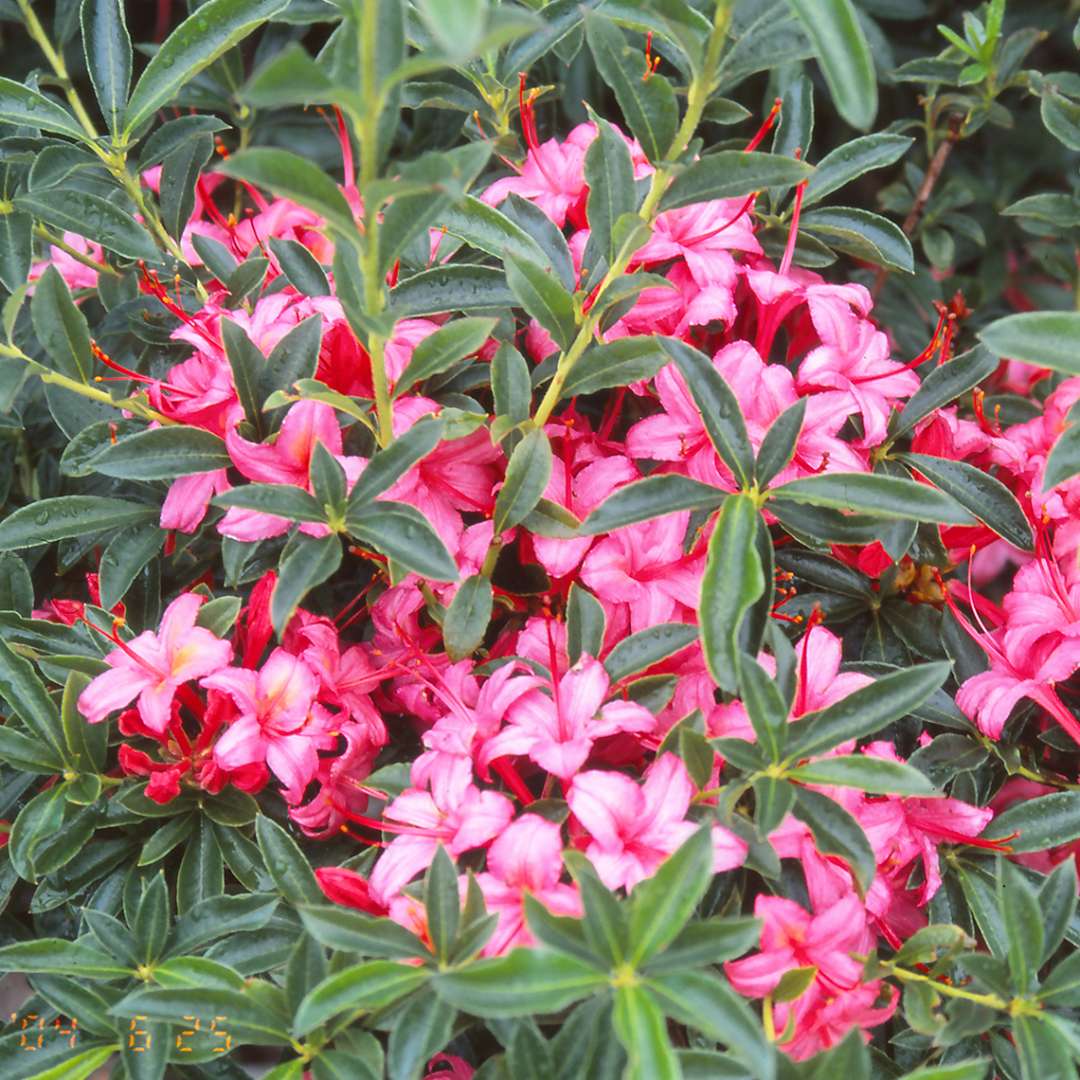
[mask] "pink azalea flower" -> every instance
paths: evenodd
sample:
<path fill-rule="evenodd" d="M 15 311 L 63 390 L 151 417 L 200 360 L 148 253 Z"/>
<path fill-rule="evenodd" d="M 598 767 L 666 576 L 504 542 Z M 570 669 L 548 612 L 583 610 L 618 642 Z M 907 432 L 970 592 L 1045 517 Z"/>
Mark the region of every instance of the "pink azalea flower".
<path fill-rule="evenodd" d="M 469 781 L 452 789 L 438 793 L 412 788 L 403 792 L 384 810 L 384 826 L 387 830 L 400 833 L 387 847 L 379 859 L 370 877 L 370 890 L 379 900 L 389 903 L 413 877 L 428 866 L 440 845 L 444 845 L 452 857 L 488 844 L 504 830 L 514 818 L 514 806 L 507 797 L 498 792 L 479 789 Z"/>
<path fill-rule="evenodd" d="M 703 552 L 684 554 L 683 543 L 690 520 L 689 512 L 677 512 L 616 530 L 596 543 L 585 558 L 580 571 L 581 579 L 605 605 L 609 619 L 608 634 L 621 635 L 640 631 L 664 622 L 695 622 L 704 560 Z"/>
<path fill-rule="evenodd" d="M 162 735 L 170 724 L 174 696 L 183 684 L 214 672 L 228 664 L 232 650 L 229 642 L 221 640 L 208 630 L 195 625 L 197 614 L 206 597 L 193 593 L 184 593 L 171 602 L 164 612 L 157 632 L 146 630 L 127 643 L 122 643 L 105 658 L 110 669 L 95 677 L 79 696 L 79 709 L 91 723 L 97 723 L 138 697 L 139 715 L 150 730 Z"/>
<path fill-rule="evenodd" d="M 653 874 L 662 862 L 694 833 L 700 825 L 684 819 L 696 789 L 682 761 L 675 754 L 665 753 L 649 767 L 640 785 L 621 772 L 583 771 L 574 778 L 566 797 L 572 813 L 592 838 L 585 852 L 603 882 L 611 889 L 623 887 L 630 891 L 640 881 Z M 747 854 L 747 844 L 722 827 L 713 825 L 714 871 L 729 870 L 742 864 Z"/>
<path fill-rule="evenodd" d="M 601 663 L 584 654 L 571 670 L 551 683 L 552 697 L 537 688 L 518 699 L 509 707 L 506 726 L 485 744 L 479 758 L 479 767 L 485 771 L 492 761 L 504 756 L 526 755 L 547 771 L 568 782 L 585 762 L 596 739 L 622 731 L 647 732 L 655 726 L 655 717 L 643 707 L 627 701 L 614 701 L 602 706 L 610 681 Z"/>
<path fill-rule="evenodd" d="M 487 857 L 487 870 L 477 875 L 476 880 L 483 893 L 488 911 L 499 916 L 498 928 L 484 949 L 485 955 L 500 955 L 516 947 L 536 944 L 525 920 L 524 898 L 529 893 L 556 915 L 580 917 L 583 912 L 580 897 L 576 887 L 560 883 L 563 868 L 561 831 L 559 826 L 534 814 L 524 814 L 512 823 L 490 847 Z"/>
<path fill-rule="evenodd" d="M 895 987 L 881 980 L 863 984 L 843 993 L 837 994 L 817 978 L 807 991 L 793 1002 L 778 1002 L 774 1013 L 777 1030 L 786 1031 L 790 1023 L 793 1029 L 790 1037 L 778 1044 L 792 1060 L 802 1061 L 837 1045 L 857 1026 L 864 1043 L 870 1040 L 870 1029 L 883 1023 L 895 1013 L 899 1000 L 899 994 Z"/>
<path fill-rule="evenodd" d="M 298 803 L 318 768 L 318 750 L 330 748 L 335 742 L 332 735 L 333 715 L 314 702 L 319 685 L 316 676 L 303 661 L 279 648 L 274 651 L 257 673 L 249 669 L 229 668 L 203 679 L 201 685 L 228 694 L 239 710 L 239 714 L 214 746 L 214 759 L 222 768 L 229 769 L 263 761 L 285 786 L 284 796 L 289 803 Z"/>
<path fill-rule="evenodd" d="M 231 489 L 225 468 L 178 478 L 172 482 L 161 509 L 159 524 L 162 529 L 171 529 L 186 533 L 194 533 L 204 519 L 213 496 Z"/>
<path fill-rule="evenodd" d="M 761 951 L 749 957 L 724 963 L 725 973 L 737 992 L 747 997 L 760 998 L 772 993 L 789 970 L 813 966 L 817 970 L 816 978 L 834 992 L 850 990 L 859 985 L 864 964 L 854 955 L 868 952 L 872 944 L 866 925 L 866 913 L 863 903 L 852 893 L 818 914 L 812 914 L 792 900 L 760 894 L 755 898 L 754 915 L 762 921 Z"/>

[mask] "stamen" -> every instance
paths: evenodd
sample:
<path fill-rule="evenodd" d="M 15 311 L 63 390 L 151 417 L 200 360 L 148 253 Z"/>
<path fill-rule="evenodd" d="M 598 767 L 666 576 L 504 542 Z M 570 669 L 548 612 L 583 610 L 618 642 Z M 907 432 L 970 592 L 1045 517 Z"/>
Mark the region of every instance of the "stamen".
<path fill-rule="evenodd" d="M 771 130 L 782 107 L 782 97 L 775 98 L 773 106 L 758 130 L 744 148 L 744 152 L 750 152 L 756 149 L 764 139 L 767 133 Z"/>
<path fill-rule="evenodd" d="M 797 185 L 794 199 L 791 228 L 784 254 L 779 270 L 779 275 L 782 277 L 787 275 L 790 269 L 796 245 L 801 208 L 805 191 L 808 181 L 804 180 Z M 801 151 L 797 150 L 795 154 L 796 159 L 801 158 Z"/>

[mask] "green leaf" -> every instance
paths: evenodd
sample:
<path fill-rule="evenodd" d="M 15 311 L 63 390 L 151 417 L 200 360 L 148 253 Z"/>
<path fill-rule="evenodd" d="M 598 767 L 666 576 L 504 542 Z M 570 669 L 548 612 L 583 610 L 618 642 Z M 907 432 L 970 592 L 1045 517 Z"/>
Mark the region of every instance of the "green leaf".
<path fill-rule="evenodd" d="M 790 725 L 786 758 L 792 761 L 823 753 L 844 742 L 876 734 L 889 724 L 910 715 L 938 689 L 949 675 L 950 663 L 935 662 L 893 672 L 857 690 L 824 709 L 804 716 Z"/>
<path fill-rule="evenodd" d="M 140 525 L 128 526 L 117 533 L 105 549 L 99 562 L 100 607 L 109 612 L 125 595 L 137 577 L 150 561 L 159 555 L 167 535 L 154 521 Z"/>
<path fill-rule="evenodd" d="M 1008 839 L 1009 846 L 1016 853 L 1042 851 L 1080 839 L 1080 792 L 1067 791 L 1031 798 L 1018 802 L 996 816 L 983 833 L 989 839 Z"/>
<path fill-rule="evenodd" d="M 322 904 L 315 906 L 301 905 L 297 909 L 306 931 L 322 944 L 339 951 L 357 953 L 362 955 L 406 959 L 430 959 L 430 952 L 418 938 L 399 925 L 385 918 L 378 918 L 335 905 Z"/>
<path fill-rule="evenodd" d="M 778 763 L 782 758 L 788 732 L 789 708 L 776 683 L 753 658 L 743 652 L 738 658 L 738 682 L 741 696 L 760 747 L 770 762 Z"/>
<path fill-rule="evenodd" d="M 336 533 L 320 537 L 313 537 L 297 532 L 288 542 L 278 566 L 278 579 L 274 586 L 271 598 L 271 622 L 279 636 L 283 634 L 299 605 L 310 590 L 328 579 L 337 571 L 342 559 L 342 542 Z"/>
<path fill-rule="evenodd" d="M 770 490 L 771 496 L 821 507 L 863 513 L 885 518 L 898 518 L 936 523 L 970 525 L 975 519 L 951 497 L 929 486 L 907 479 L 877 474 L 849 473 L 827 473 L 799 479 Z"/>
<path fill-rule="evenodd" d="M 140 952 L 140 961 L 145 964 L 150 964 L 160 956 L 169 934 L 171 922 L 169 894 L 163 875 L 160 871 L 150 882 L 143 893 L 132 926 L 132 932 Z"/>
<path fill-rule="evenodd" d="M 223 439 L 208 431 L 183 425 L 147 429 L 108 445 L 93 458 L 91 463 L 94 471 L 120 479 L 161 480 L 224 469 L 232 464 Z"/>
<path fill-rule="evenodd" d="M 750 495 L 730 495 L 725 501 L 709 544 L 705 570 L 702 580 L 699 619 L 702 644 L 710 675 L 723 690 L 734 694 L 738 686 L 738 635 L 744 616 L 761 594 L 765 586 L 760 560 L 754 542 L 758 524 L 758 509 Z"/>
<path fill-rule="evenodd" d="M 236 152 L 217 166 L 218 171 L 237 179 L 271 191 L 276 195 L 290 199 L 316 212 L 326 220 L 330 227 L 346 238 L 354 238 L 357 231 L 351 208 L 332 178 L 309 159 L 289 151 L 270 147 L 258 147 Z M 280 5 L 281 0 L 247 0 L 247 4 L 267 6 Z M 219 3 L 239 4 L 241 0 L 210 0 L 210 4 Z"/>
<path fill-rule="evenodd" d="M 315 499 L 302 488 L 291 484 L 249 484 L 229 490 L 213 498 L 213 504 L 222 507 L 236 506 L 282 517 L 290 521 L 305 521 L 325 523 L 327 518 L 326 512 Z"/>
<path fill-rule="evenodd" d="M 123 206 L 97 195 L 71 188 L 48 190 L 39 194 L 26 192 L 16 196 L 13 201 L 16 208 L 30 214 L 36 219 L 62 232 L 69 231 L 96 242 L 126 258 L 153 260 L 158 258 L 157 248 L 146 231 Z"/>
<path fill-rule="evenodd" d="M 1046 86 L 1042 93 L 1040 111 L 1043 122 L 1049 132 L 1071 150 L 1080 150 L 1080 104 L 1060 93 L 1052 86 Z"/>
<path fill-rule="evenodd" d="M 649 993 L 639 986 L 617 986 L 614 997 L 613 1027 L 616 1035 L 626 1051 L 629 1059 L 623 1076 L 629 1080 L 681 1080 L 682 1072 L 668 1034 L 665 1018 Z"/>
<path fill-rule="evenodd" d="M 260 1037 L 256 1041 L 289 1045 L 290 1039 L 283 1020 L 267 1009 L 265 1003 L 250 993 L 223 989 L 199 988 L 178 988 L 174 989 L 154 989 L 137 991 L 124 998 L 109 1011 L 114 1015 L 126 1018 L 134 1016 L 180 1025 L 190 1016 L 218 1016 L 226 1018 L 229 1030 L 237 1034 L 236 1028 Z M 246 1041 L 253 1041 L 249 1035 Z"/>
<path fill-rule="evenodd" d="M 655 74 L 646 80 L 641 77 L 642 59 L 627 43 L 620 28 L 608 17 L 590 12 L 585 17 L 586 37 L 600 76 L 612 90 L 630 129 L 651 162 L 656 163 L 663 159 L 674 142 L 678 123 L 678 108 L 672 87 L 664 77 Z"/>
<path fill-rule="evenodd" d="M 30 307 L 35 333 L 57 371 L 79 382 L 87 383 L 93 370 L 89 330 L 85 316 L 75 304 L 66 283 L 54 266 L 50 263 L 35 285 Z"/>
<path fill-rule="evenodd" d="M 595 392 L 602 389 L 625 386 L 632 382 L 650 379 L 671 359 L 651 338 L 630 336 L 590 347 L 570 370 L 562 390 L 562 399 Z"/>
<path fill-rule="evenodd" d="M 532 391 L 529 366 L 519 351 L 508 343 L 503 343 L 491 361 L 491 386 L 497 416 L 506 418 L 516 424 L 528 418 L 531 408 Z"/>
<path fill-rule="evenodd" d="M 0 611 L 16 612 L 24 618 L 29 618 L 34 602 L 34 590 L 32 578 L 23 559 L 11 553 L 0 553 Z"/>
<path fill-rule="evenodd" d="M 894 794 L 908 796 L 932 796 L 939 793 L 937 788 L 917 769 L 905 764 L 862 754 L 853 754 L 825 758 L 788 770 L 787 776 L 802 783 L 831 786 L 849 787 L 876 794 Z"/>
<path fill-rule="evenodd" d="M 170 943 L 170 954 L 177 955 L 192 952 L 222 937 L 264 929 L 279 905 L 278 897 L 264 894 L 213 896 L 197 903 L 177 919 Z"/>
<path fill-rule="evenodd" d="M 865 131 L 872 125 L 877 111 L 877 83 L 872 56 L 851 0 L 788 0 L 789 5 L 799 19 L 805 32 L 812 42 L 823 74 L 838 112 L 850 125 Z"/>
<path fill-rule="evenodd" d="M 455 866 L 443 846 L 439 845 L 425 875 L 424 884 L 424 904 L 433 952 L 441 964 L 446 964 L 457 935 L 461 917 L 457 873 Z"/>
<path fill-rule="evenodd" d="M 266 397 L 276 390 L 290 390 L 297 381 L 314 377 L 317 367 L 322 337 L 322 318 L 320 314 L 315 314 L 301 321 L 283 337 L 273 349 L 261 369 L 259 392 Z"/>
<path fill-rule="evenodd" d="M 631 946 L 628 962 L 636 968 L 659 953 L 674 940 L 690 920 L 713 878 L 713 850 L 711 830 L 707 825 L 699 829 L 662 863 L 652 876 L 639 883 L 631 897 L 629 935 Z"/>
<path fill-rule="evenodd" d="M 569 955 L 534 948 L 515 950 L 503 957 L 476 961 L 464 967 L 437 974 L 432 981 L 439 996 L 462 1010 L 484 1017 L 510 1017 L 556 1012 L 608 986 L 608 975 Z"/>
<path fill-rule="evenodd" d="M 285 6 L 287 0 L 208 0 L 172 32 L 148 63 L 131 94 L 124 115 L 123 133 L 129 136 L 164 105 L 168 104 L 184 84 Z"/>
<path fill-rule="evenodd" d="M 322 900 L 323 896 L 310 865 L 297 844 L 281 826 L 261 814 L 256 820 L 256 838 L 267 869 L 282 896 L 292 904 L 316 903 Z"/>
<path fill-rule="evenodd" d="M 1010 862 L 1002 859 L 998 865 L 998 884 L 1000 907 L 1003 914 L 1008 943 L 1008 962 L 1014 988 L 1018 994 L 1027 994 L 1039 967 L 1043 952 L 1044 937 L 1041 913 L 1036 892 L 1026 879 L 1022 871 Z"/>
<path fill-rule="evenodd" d="M 1052 448 L 1044 469 L 1042 488 L 1046 492 L 1080 472 L 1080 424 L 1072 423 L 1059 435 Z"/>
<path fill-rule="evenodd" d="M 591 232 L 590 239 L 607 258 L 609 263 L 613 263 L 617 254 L 613 239 L 613 231 L 616 222 L 622 215 L 635 212 L 637 203 L 632 162 L 629 149 L 624 138 L 606 120 L 595 118 L 598 134 L 585 154 L 584 173 L 589 192 L 586 207 L 586 216 Z"/>
<path fill-rule="evenodd" d="M 564 861 L 580 891 L 584 910 L 582 925 L 585 938 L 594 955 L 606 966 L 618 965 L 623 962 L 629 943 L 629 927 L 626 907 L 619 903 L 613 892 L 604 885 L 591 862 L 579 852 L 569 851 L 564 855 Z"/>
<path fill-rule="evenodd" d="M 831 798 L 809 789 L 800 787 L 796 789 L 796 800 L 792 810 L 794 816 L 808 826 L 813 834 L 815 845 L 822 855 L 836 855 L 848 862 L 860 893 L 865 892 L 874 878 L 876 866 L 874 853 L 861 827 L 854 817 Z"/>
<path fill-rule="evenodd" d="M 392 486 L 415 465 L 430 453 L 444 436 L 445 426 L 442 419 L 424 417 L 384 449 L 377 452 L 366 467 L 354 486 L 348 502 L 349 508 L 359 511 Z"/>
<path fill-rule="evenodd" d="M 799 227 L 834 248 L 858 258 L 880 266 L 908 273 L 914 273 L 914 258 L 909 239 L 898 226 L 887 218 L 865 210 L 847 207 L 826 207 L 805 213 L 800 217 Z"/>
<path fill-rule="evenodd" d="M 391 308 L 395 319 L 440 314 L 457 311 L 472 311 L 512 307 L 518 302 L 502 271 L 492 267 L 459 264 L 427 270 L 401 281 L 391 292 Z"/>
<path fill-rule="evenodd" d="M 716 1041 L 724 1043 L 730 1052 L 747 1065 L 758 1080 L 773 1080 L 776 1075 L 775 1052 L 767 1040 L 759 1021 L 746 1002 L 721 977 L 701 972 L 677 972 L 648 978 L 645 983 L 667 1015 Z"/>
<path fill-rule="evenodd" d="M 725 491 L 678 474 L 663 474 L 644 478 L 620 488 L 590 513 L 579 530 L 584 535 L 599 535 L 630 524 L 647 520 L 680 510 L 714 510 L 728 497 Z"/>
<path fill-rule="evenodd" d="M 675 338 L 656 338 L 661 346 L 676 363 L 690 390 L 712 444 L 740 487 L 746 488 L 750 485 L 754 466 L 754 455 L 737 397 L 707 355 Z"/>
<path fill-rule="evenodd" d="M 935 368 L 927 375 L 919 389 L 905 404 L 891 433 L 891 438 L 895 439 L 911 430 L 922 419 L 937 409 L 955 400 L 977 385 L 995 371 L 998 365 L 998 358 L 986 346 L 979 346 L 956 357 L 948 363 Z"/>
<path fill-rule="evenodd" d="M 542 429 L 535 429 L 527 434 L 518 444 L 511 455 L 506 471 L 505 481 L 497 496 L 493 516 L 495 536 L 499 536 L 506 530 L 520 523 L 534 508 L 546 489 L 551 476 L 552 464 L 552 451 L 546 435 Z"/>
<path fill-rule="evenodd" d="M 1007 316 L 989 324 L 978 334 L 985 346 L 999 357 L 1017 360 L 1073 375 L 1080 374 L 1080 312 L 1060 311 L 1036 311 Z"/>
<path fill-rule="evenodd" d="M 477 352 L 487 340 L 496 324 L 495 319 L 474 317 L 454 320 L 427 337 L 417 345 L 409 362 L 394 386 L 394 396 L 398 396 L 416 384 L 448 369 L 463 359 Z"/>
<path fill-rule="evenodd" d="M 883 132 L 879 132 L 854 139 L 829 152 L 817 165 L 804 192 L 803 206 L 808 207 L 869 171 L 882 168 L 892 164 L 901 158 L 915 141 L 911 137 Z"/>
<path fill-rule="evenodd" d="M 214 151 L 214 142 L 211 134 L 203 133 L 173 150 L 165 157 L 160 175 L 159 202 L 162 222 L 171 236 L 180 239 L 191 217 L 195 203 L 195 189 L 201 173 Z"/>
<path fill-rule="evenodd" d="M 573 297 L 563 286 L 554 273 L 546 270 L 536 263 L 507 252 L 505 256 L 506 281 L 521 307 L 545 329 L 549 332 L 557 344 L 566 349 L 574 338 L 577 330 Z"/>
<path fill-rule="evenodd" d="M 739 956 L 758 946 L 760 938 L 761 920 L 748 917 L 723 917 L 690 921 L 659 954 L 651 958 L 646 966 L 647 973 L 651 975 L 684 970 L 689 968 L 716 965 Z"/>
<path fill-rule="evenodd" d="M 429 1059 L 444 1047 L 451 1038 L 457 1010 L 434 994 L 421 994 L 409 1001 L 401 1012 L 390 1034 L 387 1050 L 387 1074 L 391 1080 L 409 1080 L 420 1075 Z"/>
<path fill-rule="evenodd" d="M 346 527 L 353 537 L 391 559 L 407 570 L 438 581 L 456 581 L 458 574 L 457 566 L 438 534 L 424 516 L 411 505 L 387 500 L 379 500 L 362 509 L 350 509 L 346 518 Z"/>
<path fill-rule="evenodd" d="M 301 44 L 293 42 L 260 66 L 239 92 L 241 100 L 258 108 L 275 108 L 288 105 L 315 105 L 349 101 L 350 93 L 346 87 L 336 85 L 321 65 L 310 57 Z"/>
<path fill-rule="evenodd" d="M 26 126 L 70 137 L 80 141 L 87 141 L 88 137 L 74 117 L 58 104 L 37 91 L 7 78 L 0 78 L 0 121 L 17 126 Z"/>
<path fill-rule="evenodd" d="M 266 359 L 242 327 L 232 319 L 224 318 L 219 322 L 226 356 L 229 362 L 234 384 L 247 421 L 254 427 L 257 435 L 263 435 L 261 406 L 264 398 L 259 389 L 262 382 Z"/>
<path fill-rule="evenodd" d="M 214 831 L 207 820 L 200 820 L 195 830 L 194 839 L 186 846 L 177 876 L 176 887 L 177 912 L 183 914 L 204 901 L 220 896 L 224 893 L 224 864 Z"/>
<path fill-rule="evenodd" d="M 0 725 L 0 757 L 7 765 L 25 772 L 48 775 L 64 771 L 64 762 L 62 758 L 54 749 L 38 740 L 14 730 L 13 725 Z"/>
<path fill-rule="evenodd" d="M 612 683 L 617 683 L 631 675 L 646 669 L 686 647 L 697 639 L 698 632 L 695 626 L 679 623 L 663 623 L 635 633 L 618 642 L 604 661 L 604 666 Z"/>
<path fill-rule="evenodd" d="M 508 255 L 513 255 L 526 262 L 532 263 L 546 271 L 553 271 L 555 267 L 553 262 L 529 233 L 505 213 L 472 196 L 466 196 L 440 213 L 437 224 L 452 236 L 460 238 L 472 247 L 501 259 Z"/>
<path fill-rule="evenodd" d="M 295 1015 L 293 1025 L 294 1034 L 300 1039 L 341 1012 L 364 1009 L 368 1010 L 381 1008 L 406 995 L 425 983 L 431 976 L 430 971 L 414 965 L 384 960 L 376 960 L 351 966 L 323 980 L 304 998 Z"/>
<path fill-rule="evenodd" d="M 919 1068 L 904 1074 L 902 1080 L 985 1080 L 987 1073 L 987 1069 L 990 1063 L 988 1059 L 979 1059 L 943 1065 L 935 1065 Z"/>
<path fill-rule="evenodd" d="M 1057 1017 L 1040 1015 L 1021 1015 L 1012 1018 L 1011 1031 L 1021 1069 L 1022 1080 L 1048 1080 L 1059 1077 L 1063 1080 L 1075 1074 L 1075 1052 L 1057 1027 Z"/>
<path fill-rule="evenodd" d="M 30 662 L 13 651 L 4 641 L 0 639 L 0 695 L 35 737 L 63 757 L 64 749 L 61 720 L 56 707 Z"/>
<path fill-rule="evenodd" d="M 1012 492 L 994 476 L 965 462 L 915 453 L 898 454 L 898 458 L 916 469 L 932 483 L 944 491 L 993 531 L 1015 546 L 1028 551 L 1034 550 L 1034 540 L 1028 519 Z"/>
<path fill-rule="evenodd" d="M 583 653 L 596 658 L 602 649 L 606 623 L 606 618 L 602 604 L 577 581 L 570 585 L 566 606 L 567 652 L 570 664 L 576 664 Z"/>
<path fill-rule="evenodd" d="M 5 315 L 4 322 L 6 336 L 11 337 L 7 315 L 13 306 L 16 316 L 27 286 L 33 250 L 33 220 L 29 214 L 13 211 L 0 216 L 0 282 L 13 295 L 8 297 L 3 306 Z"/>
<path fill-rule="evenodd" d="M 465 579 L 459 587 L 446 613 L 443 623 L 443 636 L 447 653 L 453 661 L 458 661 L 472 654 L 483 642 L 492 613 L 493 603 L 493 591 L 490 581 L 479 573 Z"/>
<path fill-rule="evenodd" d="M 765 489 L 777 475 L 788 465 L 794 453 L 802 430 L 806 408 L 806 398 L 800 398 L 796 403 L 783 411 L 772 423 L 761 442 L 754 467 L 755 481 L 761 489 Z"/>
<path fill-rule="evenodd" d="M 679 208 L 712 200 L 745 196 L 753 192 L 773 187 L 788 187 L 815 175 L 813 167 L 792 157 L 753 151 L 724 150 L 705 155 L 678 174 L 661 199 L 660 206 L 661 211 Z"/>
<path fill-rule="evenodd" d="M 92 979 L 112 979 L 125 977 L 134 974 L 128 968 L 118 963 L 106 953 L 87 944 L 46 937 L 30 941 L 17 943 L 0 948 L 0 972 L 40 973 L 57 973 Z"/>
<path fill-rule="evenodd" d="M 287 279 L 302 295 L 313 297 L 331 295 L 331 289 L 325 271 L 308 249 L 297 241 L 271 236 L 268 241 L 271 250 Z"/>

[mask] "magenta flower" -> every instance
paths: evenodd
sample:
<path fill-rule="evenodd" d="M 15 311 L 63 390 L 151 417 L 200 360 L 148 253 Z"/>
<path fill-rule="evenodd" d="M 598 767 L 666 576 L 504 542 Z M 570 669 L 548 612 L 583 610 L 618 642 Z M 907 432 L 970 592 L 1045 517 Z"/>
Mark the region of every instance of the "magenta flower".
<path fill-rule="evenodd" d="M 592 838 L 585 852 L 603 882 L 611 889 L 623 887 L 630 891 L 640 881 L 652 875 L 661 863 L 700 827 L 685 817 L 696 790 L 683 762 L 675 754 L 665 753 L 650 766 L 641 785 L 622 773 L 590 770 L 577 774 L 566 796 L 572 813 Z M 714 872 L 732 869 L 746 860 L 747 844 L 723 827 L 713 825 Z"/>
<path fill-rule="evenodd" d="M 761 951 L 749 957 L 724 963 L 725 972 L 733 987 L 746 997 L 759 998 L 772 993 L 788 971 L 797 968 L 813 967 L 817 969 L 817 978 L 834 993 L 855 988 L 860 981 L 864 963 L 853 954 L 868 952 L 872 944 L 867 931 L 865 907 L 853 892 L 814 916 L 792 900 L 759 894 L 755 899 L 754 915 L 762 921 Z"/>
<path fill-rule="evenodd" d="M 440 794 L 414 788 L 406 790 L 386 808 L 381 828 L 400 834 L 389 844 L 377 863 L 370 877 L 371 892 L 379 901 L 389 903 L 414 876 L 429 865 L 441 843 L 454 858 L 466 851 L 488 844 L 506 828 L 514 818 L 514 806 L 507 797 L 495 791 L 479 789 L 470 782 Z"/>
<path fill-rule="evenodd" d="M 232 650 L 231 644 L 218 638 L 208 630 L 195 625 L 197 614 L 206 597 L 193 593 L 183 593 L 166 608 L 157 632 L 145 631 L 126 644 L 117 640 L 118 647 L 104 658 L 110 669 L 94 678 L 79 697 L 79 709 L 91 723 L 97 723 L 138 697 L 138 710 L 145 727 L 162 735 L 170 724 L 174 697 L 182 684 L 214 672 L 228 664 Z"/>
<path fill-rule="evenodd" d="M 232 769 L 263 761 L 285 786 L 284 796 L 289 803 L 298 803 L 318 768 L 318 749 L 333 746 L 333 715 L 314 702 L 319 687 L 315 674 L 298 658 L 279 648 L 273 652 L 258 672 L 249 669 L 229 668 L 203 679 L 201 685 L 229 694 L 240 713 L 214 746 L 214 760 L 223 769 Z"/>
<path fill-rule="evenodd" d="M 655 726 L 655 718 L 648 710 L 631 702 L 617 701 L 602 705 L 610 680 L 602 664 L 584 654 L 571 670 L 551 683 L 552 697 L 536 689 L 516 700 L 508 711 L 507 725 L 484 745 L 478 764 L 484 772 L 493 760 L 505 756 L 526 755 L 547 771 L 568 782 L 584 763 L 597 739 L 620 732 L 648 732 Z"/>

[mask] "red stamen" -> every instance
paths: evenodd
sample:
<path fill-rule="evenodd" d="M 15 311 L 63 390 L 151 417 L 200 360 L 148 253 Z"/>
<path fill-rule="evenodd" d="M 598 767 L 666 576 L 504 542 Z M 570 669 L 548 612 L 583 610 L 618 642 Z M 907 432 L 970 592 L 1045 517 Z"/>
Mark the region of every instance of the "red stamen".
<path fill-rule="evenodd" d="M 780 276 L 786 276 L 790 269 L 796 245 L 801 208 L 805 191 L 808 181 L 804 180 L 797 185 L 794 199 L 791 228 L 784 254 L 779 270 Z M 795 154 L 796 159 L 801 158 L 801 151 L 797 150 Z"/>
<path fill-rule="evenodd" d="M 912 360 L 898 368 L 892 370 L 854 378 L 852 382 L 858 384 L 862 384 L 893 376 L 915 368 L 926 362 L 938 351 L 939 345 L 945 343 L 942 339 L 942 333 L 948 322 L 948 313 L 942 310 L 931 339 L 923 351 Z"/>
<path fill-rule="evenodd" d="M 778 97 L 774 100 L 773 106 L 758 130 L 745 147 L 743 152 L 750 152 L 756 149 L 760 144 L 773 126 L 780 111 L 782 106 L 782 99 Z"/>

